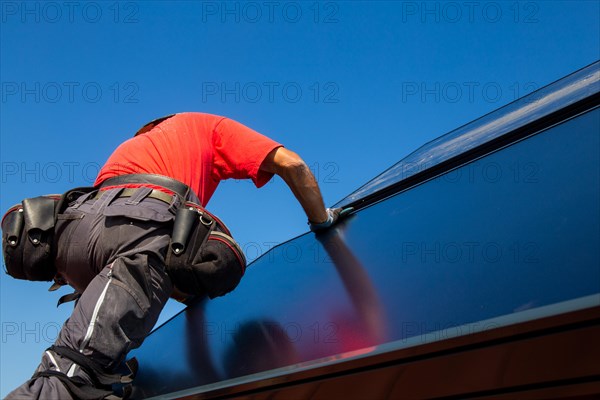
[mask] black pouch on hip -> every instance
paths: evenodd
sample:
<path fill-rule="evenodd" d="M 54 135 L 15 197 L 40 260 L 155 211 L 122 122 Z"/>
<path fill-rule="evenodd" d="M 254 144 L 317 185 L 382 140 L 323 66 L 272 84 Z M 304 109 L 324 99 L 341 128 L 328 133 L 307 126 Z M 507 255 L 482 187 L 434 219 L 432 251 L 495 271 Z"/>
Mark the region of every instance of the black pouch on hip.
<path fill-rule="evenodd" d="M 196 204 L 188 202 L 178 210 L 175 221 L 166 259 L 167 271 L 173 283 L 177 289 L 189 295 L 198 296 L 208 295 L 211 299 L 228 293 L 236 288 L 245 272 L 246 261 L 242 251 L 231 236 L 229 231 L 220 220 Z"/>
<path fill-rule="evenodd" d="M 15 278 L 36 281 L 51 281 L 56 272 L 52 248 L 54 232 L 56 209 L 61 197 L 60 195 L 48 195 L 23 200 L 21 204 L 11 207 L 2 219 L 2 241 L 3 255 L 7 273 Z"/>
<path fill-rule="evenodd" d="M 63 211 L 68 205 L 82 195 L 96 189 L 92 187 L 81 187 L 70 190 L 62 195 L 54 194 L 25 199 L 20 203 L 10 208 L 3 217 L 1 222 L 2 234 L 2 250 L 7 273 L 14 278 L 35 281 L 51 281 L 57 272 L 54 263 L 54 231 L 57 214 Z"/>

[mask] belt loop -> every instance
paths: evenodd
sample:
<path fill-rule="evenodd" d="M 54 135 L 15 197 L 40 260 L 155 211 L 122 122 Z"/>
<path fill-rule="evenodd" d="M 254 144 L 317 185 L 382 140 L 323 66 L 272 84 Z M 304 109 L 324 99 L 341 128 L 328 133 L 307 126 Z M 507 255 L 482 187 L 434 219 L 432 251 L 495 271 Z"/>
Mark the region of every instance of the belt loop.
<path fill-rule="evenodd" d="M 195 192 L 191 190 L 188 190 L 186 195 L 185 198 L 182 199 L 183 202 L 188 201 L 201 205 L 202 204 Z"/>
<path fill-rule="evenodd" d="M 94 203 L 90 210 L 90 213 L 99 213 L 107 206 L 111 203 L 113 199 L 117 197 L 121 192 L 124 188 L 116 188 L 107 190 L 102 193 L 100 198 Z"/>
<path fill-rule="evenodd" d="M 154 190 L 148 187 L 141 187 L 137 189 L 136 189 L 135 193 L 124 203 L 127 205 L 136 205 L 138 204 L 151 193 Z"/>
<path fill-rule="evenodd" d="M 168 209 L 168 211 L 174 214 L 176 214 L 178 208 L 184 203 L 178 194 L 174 194 Z"/>
<path fill-rule="evenodd" d="M 93 192 L 86 193 L 86 194 L 79 197 L 70 207 L 74 209 L 76 209 L 79 207 L 94 194 L 97 192 L 95 191 L 91 191 Z"/>

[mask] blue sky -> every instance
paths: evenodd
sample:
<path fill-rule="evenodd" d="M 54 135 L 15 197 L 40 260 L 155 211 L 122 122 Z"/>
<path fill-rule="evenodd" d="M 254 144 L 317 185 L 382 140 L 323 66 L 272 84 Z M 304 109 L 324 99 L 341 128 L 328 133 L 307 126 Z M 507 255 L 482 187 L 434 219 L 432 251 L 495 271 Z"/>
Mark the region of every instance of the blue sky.
<path fill-rule="evenodd" d="M 122 1 L 71 2 L 1 1 L 0 6 L 0 207 L 3 211 L 27 197 L 62 192 L 72 187 L 91 185 L 98 170 L 114 148 L 147 121 L 173 112 L 202 111 L 231 117 L 275 139 L 300 154 L 315 172 L 327 205 L 337 201 L 422 144 L 600 58 L 598 1 L 366 2 L 320 2 Z M 72 305 L 54 306 L 67 289 L 48 294 L 46 284 L 18 281 L 4 274 L 0 278 L 0 397 L 30 377 L 44 349 L 53 342 Z M 221 217 L 229 226 L 251 260 L 275 245 L 307 230 L 305 215 L 281 180 L 276 179 L 257 191 L 250 182 L 225 181 L 207 207 Z M 161 322 L 181 308 L 175 303 L 166 307 Z"/>

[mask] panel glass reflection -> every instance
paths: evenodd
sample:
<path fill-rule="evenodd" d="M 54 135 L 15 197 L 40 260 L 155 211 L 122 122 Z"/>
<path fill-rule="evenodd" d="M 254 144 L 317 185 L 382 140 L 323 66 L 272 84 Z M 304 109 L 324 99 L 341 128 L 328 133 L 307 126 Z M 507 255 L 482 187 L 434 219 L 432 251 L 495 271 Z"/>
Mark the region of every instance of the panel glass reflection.
<path fill-rule="evenodd" d="M 597 93 L 600 89 L 600 62 L 596 62 L 584 68 L 484 116 L 442 136 L 424 145 L 337 203 L 336 207 L 349 204 L 377 191 L 401 181 L 466 151 L 501 136 L 577 101 Z"/>

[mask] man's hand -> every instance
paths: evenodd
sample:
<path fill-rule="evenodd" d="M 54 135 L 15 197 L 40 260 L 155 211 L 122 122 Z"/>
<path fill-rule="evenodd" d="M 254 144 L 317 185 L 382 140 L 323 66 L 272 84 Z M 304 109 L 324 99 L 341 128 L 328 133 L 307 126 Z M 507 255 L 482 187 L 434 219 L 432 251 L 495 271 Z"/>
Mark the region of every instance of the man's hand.
<path fill-rule="evenodd" d="M 328 216 L 327 220 L 320 223 L 316 223 L 309 221 L 311 231 L 316 232 L 329 228 L 341 219 L 348 215 L 353 210 L 352 206 L 347 208 L 328 208 L 326 209 Z"/>

